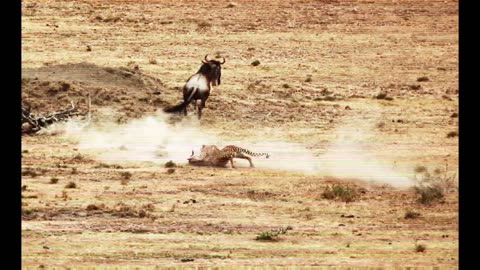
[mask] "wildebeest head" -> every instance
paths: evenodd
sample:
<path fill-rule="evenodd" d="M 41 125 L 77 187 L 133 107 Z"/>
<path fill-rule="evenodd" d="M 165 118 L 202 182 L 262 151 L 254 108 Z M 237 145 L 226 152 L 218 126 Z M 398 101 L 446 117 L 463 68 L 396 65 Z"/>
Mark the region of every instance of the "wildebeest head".
<path fill-rule="evenodd" d="M 194 158 L 194 152 L 192 149 L 192 154 L 191 155 L 188 159 L 189 161 Z"/>
<path fill-rule="evenodd" d="M 223 58 L 223 62 L 222 62 L 215 60 L 208 60 L 208 53 L 202 61 L 203 64 L 199 70 L 198 73 L 200 73 L 204 75 L 208 78 L 209 82 L 210 80 L 214 86 L 220 85 L 221 81 L 221 65 L 225 63 L 225 58 L 221 57 Z"/>
<path fill-rule="evenodd" d="M 194 152 L 192 149 L 192 155 L 187 159 L 189 164 L 202 166 L 203 165 L 207 165 L 206 162 L 202 159 L 198 158 L 194 156 Z"/>

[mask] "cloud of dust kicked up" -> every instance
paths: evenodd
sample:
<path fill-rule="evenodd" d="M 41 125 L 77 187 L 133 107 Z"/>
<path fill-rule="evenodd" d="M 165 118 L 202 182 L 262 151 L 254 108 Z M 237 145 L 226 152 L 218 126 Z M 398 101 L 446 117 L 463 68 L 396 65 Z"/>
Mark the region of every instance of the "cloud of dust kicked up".
<path fill-rule="evenodd" d="M 336 140 L 328 146 L 326 152 L 319 154 L 303 145 L 282 140 L 280 134 L 263 135 L 256 141 L 220 141 L 215 133 L 202 130 L 198 121 L 195 117 L 187 118 L 175 124 L 170 124 L 166 121 L 169 116 L 158 112 L 157 115 L 131 121 L 125 124 L 103 123 L 97 126 L 79 127 L 70 121 L 70 126 L 66 128 L 66 136 L 72 137 L 79 142 L 78 148 L 98 150 L 101 154 L 97 157 L 104 162 L 139 161 L 148 161 L 160 163 L 164 163 L 170 160 L 180 164 L 185 164 L 193 149 L 198 156 L 201 145 L 216 144 L 219 148 L 231 144 L 236 145 L 250 150 L 257 153 L 270 153 L 270 158 L 260 157 L 251 158 L 256 168 L 260 168 L 285 171 L 294 171 L 312 175 L 330 176 L 338 178 L 357 179 L 379 183 L 386 183 L 396 187 L 407 187 L 413 185 L 412 181 L 407 177 L 395 172 L 386 164 L 382 164 L 378 159 L 363 148 L 361 141 L 365 137 L 362 132 L 345 125 L 336 130 Z M 235 159 L 236 167 L 248 167 L 247 160 Z"/>
<path fill-rule="evenodd" d="M 82 128 L 70 127 L 66 129 L 66 136 L 74 138 L 79 141 L 78 149 L 87 149 L 100 150 L 101 154 L 98 158 L 103 161 L 110 162 L 133 161 L 148 161 L 161 163 L 171 160 L 178 163 L 185 163 L 190 155 L 192 150 L 199 151 L 202 144 L 216 144 L 215 135 L 207 132 L 201 131 L 200 126 L 198 121 L 191 119 L 185 120 L 174 125 L 167 123 L 167 116 L 160 113 L 157 115 L 131 121 L 125 124 L 103 123 L 97 126 L 94 125 Z"/>

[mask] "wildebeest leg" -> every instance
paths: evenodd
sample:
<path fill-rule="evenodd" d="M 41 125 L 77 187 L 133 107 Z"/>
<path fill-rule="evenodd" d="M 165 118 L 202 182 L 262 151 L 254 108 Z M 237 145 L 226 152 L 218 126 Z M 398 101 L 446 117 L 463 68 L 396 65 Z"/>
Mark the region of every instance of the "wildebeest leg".
<path fill-rule="evenodd" d="M 195 111 L 197 108 L 197 100 L 195 99 L 193 101 L 193 105 Z"/>
<path fill-rule="evenodd" d="M 250 165 L 250 167 L 252 167 L 253 169 L 254 166 L 250 157 L 247 156 L 242 154 L 243 153 L 240 153 L 235 156 L 236 158 L 245 159 L 249 161 Z"/>
<path fill-rule="evenodd" d="M 184 108 L 184 115 L 187 116 L 187 111 L 188 103 Z"/>
<path fill-rule="evenodd" d="M 183 110 L 185 116 L 187 116 L 187 110 L 188 104 L 185 104 Z M 187 102 L 188 96 L 184 95 L 184 102 Z"/>
<path fill-rule="evenodd" d="M 201 101 L 201 102 L 198 108 L 198 119 L 201 119 L 202 114 L 202 110 L 205 106 L 206 100 L 206 98 L 202 98 Z"/>

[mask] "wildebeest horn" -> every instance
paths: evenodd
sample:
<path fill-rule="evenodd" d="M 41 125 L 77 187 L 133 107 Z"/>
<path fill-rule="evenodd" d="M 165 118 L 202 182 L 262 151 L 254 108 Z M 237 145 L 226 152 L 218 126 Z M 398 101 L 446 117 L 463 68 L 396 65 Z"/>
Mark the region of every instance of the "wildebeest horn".
<path fill-rule="evenodd" d="M 208 54 L 207 54 L 204 59 L 203 61 L 202 59 L 202 63 L 206 63 L 210 61 L 206 58 L 208 58 Z"/>
<path fill-rule="evenodd" d="M 221 64 L 224 64 L 226 61 L 224 57 L 221 58 L 223 58 L 223 62 L 219 63 Z"/>

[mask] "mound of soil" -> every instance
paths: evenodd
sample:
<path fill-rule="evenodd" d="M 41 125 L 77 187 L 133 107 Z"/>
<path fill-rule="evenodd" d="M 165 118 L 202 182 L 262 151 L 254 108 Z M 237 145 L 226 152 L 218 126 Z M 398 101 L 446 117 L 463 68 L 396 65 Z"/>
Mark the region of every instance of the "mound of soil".
<path fill-rule="evenodd" d="M 83 63 L 46 66 L 39 68 L 22 70 L 22 78 L 38 78 L 39 80 L 52 81 L 73 81 L 86 84 L 87 85 L 108 88 L 117 88 L 115 87 L 126 88 L 145 89 L 149 88 L 154 90 L 163 85 L 160 80 L 151 76 L 144 74 L 138 69 L 132 69 L 125 67 L 116 68 L 108 67 L 101 67 L 91 63 L 83 62 Z"/>
<path fill-rule="evenodd" d="M 152 112 L 168 104 L 161 99 L 163 84 L 159 79 L 143 73 L 137 68 L 132 69 L 124 67 L 117 68 L 107 67 L 102 67 L 89 63 L 79 63 L 62 65 L 46 66 L 39 68 L 22 70 L 22 102 L 30 106 L 35 113 L 44 113 L 54 111 L 67 106 L 71 101 L 78 102 L 80 107 L 87 106 L 88 96 L 90 92 L 93 113 L 98 107 L 106 106 L 111 107 L 122 113 L 121 117 L 140 117 L 147 112 Z"/>

